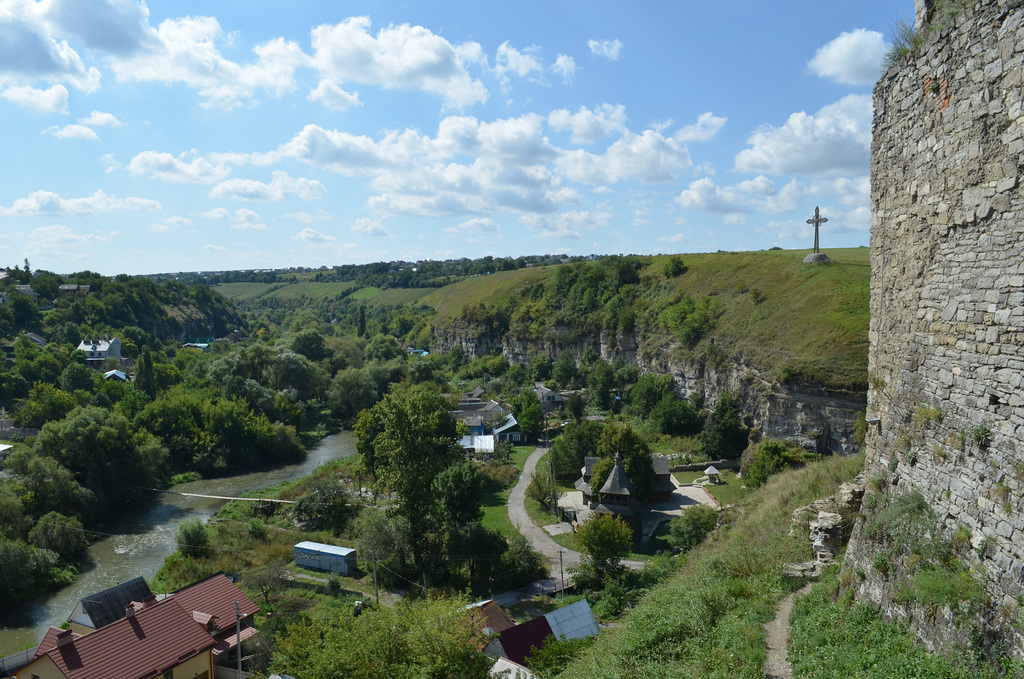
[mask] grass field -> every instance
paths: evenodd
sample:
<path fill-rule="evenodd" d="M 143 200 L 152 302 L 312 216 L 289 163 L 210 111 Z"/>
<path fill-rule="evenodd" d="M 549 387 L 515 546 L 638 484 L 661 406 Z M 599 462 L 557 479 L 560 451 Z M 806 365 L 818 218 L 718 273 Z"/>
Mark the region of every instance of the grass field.
<path fill-rule="evenodd" d="M 832 261 L 826 265 L 810 265 L 801 263 L 808 250 L 775 250 L 751 252 L 727 252 L 679 255 L 687 270 L 670 281 L 675 291 L 697 299 L 710 298 L 720 311 L 709 340 L 692 351 L 677 349 L 681 359 L 698 358 L 702 351 L 744 360 L 785 381 L 798 376 L 839 390 L 856 391 L 866 388 L 869 310 L 870 254 L 868 247 L 825 250 Z M 436 290 L 421 299 L 437 310 L 436 327 L 443 327 L 469 305 L 492 304 L 514 294 L 516 289 L 551 275 L 559 267 L 541 267 L 481 276 Z M 641 351 L 653 356 L 675 345 L 667 331 L 660 330 L 643 339 Z M 669 255 L 652 257 L 640 274 L 659 282 Z"/>

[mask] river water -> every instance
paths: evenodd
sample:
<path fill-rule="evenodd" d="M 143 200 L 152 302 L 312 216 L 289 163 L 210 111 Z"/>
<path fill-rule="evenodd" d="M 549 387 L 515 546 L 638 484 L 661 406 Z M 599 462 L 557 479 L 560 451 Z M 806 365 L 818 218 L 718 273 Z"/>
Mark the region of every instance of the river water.
<path fill-rule="evenodd" d="M 206 521 L 224 505 L 226 501 L 157 493 L 152 503 L 135 511 L 128 511 L 107 529 L 112 534 L 92 544 L 88 552 L 88 563 L 72 585 L 38 599 L 21 604 L 14 611 L 0 611 L 0 656 L 39 642 L 49 626 L 58 626 L 65 622 L 81 598 L 138 576 L 152 578 L 168 556 L 176 550 L 175 537 L 177 526 L 182 520 L 197 517 Z M 302 477 L 325 462 L 355 454 L 355 442 L 350 432 L 343 432 L 326 438 L 310 451 L 303 462 L 270 470 L 229 477 L 191 482 L 172 487 L 175 491 L 210 495 L 233 496 Z"/>

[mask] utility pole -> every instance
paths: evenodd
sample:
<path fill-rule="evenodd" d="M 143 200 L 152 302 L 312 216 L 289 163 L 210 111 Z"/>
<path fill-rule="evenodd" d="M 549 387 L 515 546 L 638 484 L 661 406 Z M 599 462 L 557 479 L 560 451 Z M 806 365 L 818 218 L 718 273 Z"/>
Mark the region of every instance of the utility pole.
<path fill-rule="evenodd" d="M 563 550 L 559 550 L 560 571 L 561 589 L 561 607 L 564 608 L 565 606 L 564 600 L 565 586 L 564 578 L 563 559 Z"/>
<path fill-rule="evenodd" d="M 376 549 L 371 554 L 373 562 L 373 571 L 375 594 L 375 601 L 379 609 L 379 592 L 377 574 L 377 564 Z"/>
<path fill-rule="evenodd" d="M 242 670 L 242 651 L 240 633 L 240 611 L 239 602 L 235 601 L 236 625 L 236 645 L 237 669 L 240 677 Z"/>

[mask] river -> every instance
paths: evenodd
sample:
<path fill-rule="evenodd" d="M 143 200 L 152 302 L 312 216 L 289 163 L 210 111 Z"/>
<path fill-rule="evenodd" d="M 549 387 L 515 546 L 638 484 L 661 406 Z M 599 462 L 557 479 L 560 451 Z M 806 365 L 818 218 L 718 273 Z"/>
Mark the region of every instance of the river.
<path fill-rule="evenodd" d="M 88 563 L 72 585 L 35 600 L 21 604 L 13 611 L 0 611 L 0 654 L 6 655 L 39 642 L 49 626 L 58 626 L 65 622 L 81 598 L 138 576 L 152 578 L 168 556 L 176 550 L 175 535 L 179 521 L 195 517 L 206 521 L 226 503 L 222 500 L 156 493 L 156 498 L 144 509 L 127 513 L 107 529 L 113 534 L 92 544 L 88 551 Z M 355 442 L 350 432 L 343 432 L 325 438 L 310 451 L 303 462 L 270 470 L 229 477 L 191 482 L 172 487 L 174 491 L 212 495 L 232 496 L 300 478 L 327 461 L 347 457 L 355 453 Z"/>

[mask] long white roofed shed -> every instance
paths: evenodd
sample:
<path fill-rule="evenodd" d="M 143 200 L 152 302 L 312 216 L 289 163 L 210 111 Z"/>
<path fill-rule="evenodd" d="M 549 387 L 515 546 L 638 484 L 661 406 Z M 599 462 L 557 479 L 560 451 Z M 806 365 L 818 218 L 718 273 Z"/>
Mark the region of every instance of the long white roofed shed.
<path fill-rule="evenodd" d="M 333 572 L 348 576 L 355 571 L 357 565 L 355 549 L 308 541 L 304 541 L 294 545 L 294 556 L 296 565 L 314 569 Z"/>

